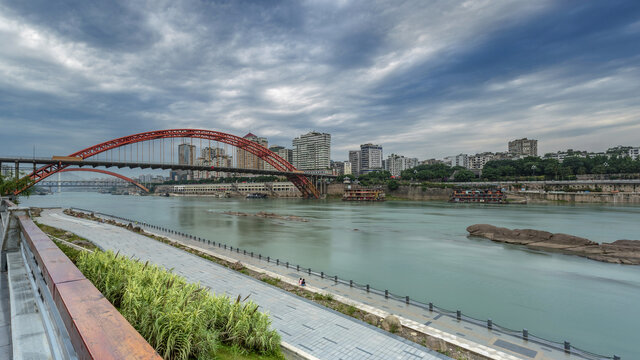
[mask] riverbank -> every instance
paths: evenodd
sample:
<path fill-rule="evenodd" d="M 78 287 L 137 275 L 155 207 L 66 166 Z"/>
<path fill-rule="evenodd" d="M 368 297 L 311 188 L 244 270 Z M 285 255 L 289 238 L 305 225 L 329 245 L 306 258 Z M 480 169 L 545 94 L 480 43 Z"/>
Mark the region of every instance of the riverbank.
<path fill-rule="evenodd" d="M 424 183 L 425 184 L 402 185 L 393 191 L 384 186 L 387 200 L 430 201 L 449 201 L 454 187 L 459 187 L 473 189 L 491 186 L 507 189 L 507 204 L 548 203 L 596 203 L 619 204 L 640 204 L 640 193 L 636 185 L 622 184 L 618 186 L 611 185 L 603 187 L 594 186 L 586 187 L 583 183 L 581 190 L 566 191 L 568 185 L 559 185 L 555 186 L 540 184 L 513 184 L 479 183 L 475 184 L 453 183 L 434 184 Z M 331 184 L 328 188 L 328 196 L 334 198 L 341 198 L 344 190 L 344 184 Z"/>
<path fill-rule="evenodd" d="M 22 199 L 25 206 L 57 206 L 87 208 L 159 225 L 240 248 L 284 261 L 295 261 L 317 271 L 330 271 L 344 279 L 351 279 L 425 302 L 429 302 L 482 319 L 492 318 L 496 323 L 515 329 L 526 327 L 531 333 L 559 341 L 567 340 L 576 345 L 587 344 L 590 350 L 607 354 L 617 353 L 624 359 L 640 358 L 632 337 L 640 311 L 635 304 L 640 297 L 640 268 L 596 262 L 584 258 L 534 250 L 519 246 L 467 239 L 466 226 L 476 223 L 487 223 L 503 227 L 541 229 L 610 242 L 620 239 L 637 239 L 637 220 L 640 216 L 640 206 L 599 204 L 505 205 L 454 204 L 443 201 L 391 201 L 372 203 L 358 203 L 328 200 L 272 199 L 262 200 L 198 198 L 194 197 L 114 196 L 91 193 L 63 193 Z M 284 221 L 255 217 L 222 215 L 223 210 L 249 213 L 266 212 L 304 217 L 310 222 Z"/>
<path fill-rule="evenodd" d="M 390 358 L 412 359 L 416 356 L 432 360 L 448 358 L 416 344 L 412 344 L 393 335 L 382 336 L 378 330 L 333 312 L 257 280 L 194 255 L 117 226 L 69 217 L 58 213 L 43 212 L 42 223 L 70 231 L 86 238 L 105 250 L 119 251 L 123 255 L 140 259 L 169 269 L 193 282 L 199 282 L 203 286 L 218 294 L 226 293 L 230 297 L 250 298 L 261 306 L 261 311 L 268 311 L 273 319 L 273 327 L 281 333 L 283 341 L 313 355 L 311 358 L 333 359 L 338 352 L 348 358 L 364 356 L 369 353 L 369 358 L 384 360 Z M 325 339 L 331 340 L 328 344 Z"/>
<path fill-rule="evenodd" d="M 535 358 L 540 360 L 563 359 L 589 359 L 581 356 L 575 349 L 568 358 L 563 349 L 550 350 L 556 345 L 543 339 L 535 340 L 546 344 L 545 351 L 540 345 L 498 330 L 500 326 L 496 324 L 488 328 L 485 323 L 479 324 L 465 321 L 472 320 L 462 314 L 454 315 L 443 311 L 438 307 L 428 310 L 427 323 L 422 324 L 426 317 L 414 318 L 413 311 L 427 311 L 427 306 L 411 308 L 416 305 L 408 299 L 397 301 L 397 295 L 381 296 L 379 290 L 369 289 L 359 297 L 352 285 L 341 287 L 336 278 L 327 275 L 319 278 L 306 273 L 307 270 L 296 265 L 265 259 L 260 260 L 253 254 L 248 256 L 242 251 L 218 244 L 218 248 L 208 240 L 192 237 L 185 234 L 169 233 L 169 237 L 165 237 L 169 230 L 153 225 L 138 223 L 141 234 L 215 262 L 231 269 L 315 302 L 419 344 L 431 348 L 456 359 L 475 360 L 490 359 L 518 360 L 522 354 L 541 354 Z M 89 220 L 135 229 L 131 222 L 101 214 L 65 210 L 65 214 Z M 298 276 L 306 277 L 309 285 L 303 288 L 297 285 Z"/>

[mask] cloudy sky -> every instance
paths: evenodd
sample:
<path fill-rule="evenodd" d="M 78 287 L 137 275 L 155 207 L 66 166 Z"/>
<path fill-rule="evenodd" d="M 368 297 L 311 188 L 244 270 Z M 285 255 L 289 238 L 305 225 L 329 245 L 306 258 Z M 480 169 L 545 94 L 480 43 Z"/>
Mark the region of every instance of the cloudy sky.
<path fill-rule="evenodd" d="M 393 152 L 424 159 L 466 152 L 505 151 L 507 140 L 523 137 L 539 139 L 540 153 L 565 149 L 603 150 L 617 144 L 640 146 L 640 1 L 620 1 L 443 1 L 348 1 L 94 1 L 0 0 L 0 155 L 31 155 L 35 144 L 37 156 L 64 155 L 105 140 L 148 130 L 184 127 L 214 129 L 242 136 L 249 131 L 269 139 L 269 143 L 291 146 L 291 138 L 312 130 L 332 133 L 332 157 L 336 160 L 346 159 L 347 151 L 367 142 L 383 144 L 385 154 Z"/>

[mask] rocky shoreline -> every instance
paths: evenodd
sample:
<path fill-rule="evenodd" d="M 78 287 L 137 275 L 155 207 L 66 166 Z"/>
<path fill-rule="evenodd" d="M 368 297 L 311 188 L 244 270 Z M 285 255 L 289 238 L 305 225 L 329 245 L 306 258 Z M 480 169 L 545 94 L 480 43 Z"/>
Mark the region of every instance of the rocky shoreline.
<path fill-rule="evenodd" d="M 485 224 L 475 224 L 466 228 L 471 236 L 483 237 L 496 242 L 523 245 L 533 249 L 562 252 L 566 254 L 581 256 L 594 260 L 611 263 L 634 265 L 640 265 L 640 240 L 618 240 L 611 243 L 604 243 L 600 244 L 585 238 L 559 233 L 552 233 L 544 231 L 529 229 L 511 229 Z"/>

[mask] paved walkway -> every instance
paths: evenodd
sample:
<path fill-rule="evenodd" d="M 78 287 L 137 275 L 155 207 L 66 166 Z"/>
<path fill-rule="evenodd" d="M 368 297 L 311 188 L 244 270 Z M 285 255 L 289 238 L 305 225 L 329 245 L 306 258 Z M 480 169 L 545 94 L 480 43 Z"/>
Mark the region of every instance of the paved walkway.
<path fill-rule="evenodd" d="M 486 327 L 466 322 L 457 321 L 456 316 L 448 316 L 436 311 L 430 312 L 426 309 L 415 305 L 405 303 L 404 299 L 396 300 L 368 292 L 359 288 L 340 283 L 336 284 L 332 278 L 327 277 L 323 279 L 317 276 L 309 276 L 302 272 L 297 272 L 293 263 L 288 269 L 283 261 L 277 266 L 274 259 L 269 262 L 264 258 L 258 259 L 257 254 L 253 257 L 240 253 L 202 242 L 177 234 L 138 224 L 142 226 L 146 231 L 173 239 L 195 248 L 214 253 L 222 257 L 228 257 L 263 271 L 279 275 L 284 280 L 296 285 L 298 277 L 305 277 L 309 284 L 321 291 L 331 293 L 338 300 L 355 306 L 383 317 L 389 314 L 395 314 L 404 318 L 403 325 L 410 325 L 421 332 L 445 339 L 449 342 L 489 357 L 495 359 L 575 360 L 583 360 L 587 358 L 575 353 L 565 353 L 563 350 L 524 340 L 521 336 L 513 336 L 495 329 L 490 330 Z M 112 218 L 106 215 L 98 215 L 106 218 Z M 117 221 L 122 221 L 113 217 Z"/>
<path fill-rule="evenodd" d="M 11 318 L 10 310 L 9 291 L 7 272 L 0 272 L 0 359 L 12 359 L 12 347 L 11 326 L 10 322 Z"/>
<path fill-rule="evenodd" d="M 269 285 L 186 252 L 118 227 L 65 216 L 61 211 L 51 210 L 44 212 L 39 222 L 75 233 L 90 240 L 103 249 L 109 249 L 169 268 L 193 282 L 199 282 L 217 294 L 226 294 L 232 297 L 251 295 L 251 299 L 271 314 L 274 328 L 280 332 L 284 341 L 319 359 L 419 359 L 432 360 L 449 358 L 419 345 L 366 324 Z"/>

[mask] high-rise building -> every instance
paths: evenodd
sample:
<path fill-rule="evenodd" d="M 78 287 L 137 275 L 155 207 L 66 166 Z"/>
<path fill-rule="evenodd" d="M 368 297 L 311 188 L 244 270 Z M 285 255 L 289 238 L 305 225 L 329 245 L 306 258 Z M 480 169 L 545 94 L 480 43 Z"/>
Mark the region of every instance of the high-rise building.
<path fill-rule="evenodd" d="M 292 149 L 288 149 L 284 147 L 279 145 L 276 145 L 269 148 L 269 149 L 288 162 L 292 164 L 293 164 L 293 151 Z"/>
<path fill-rule="evenodd" d="M 195 162 L 195 158 L 196 146 L 188 144 L 180 144 L 178 147 L 178 164 L 185 165 L 193 165 Z"/>
<path fill-rule="evenodd" d="M 400 176 L 402 171 L 418 166 L 418 158 L 407 158 L 407 157 L 395 154 L 391 154 L 384 162 L 384 169 L 390 172 L 392 176 Z"/>
<path fill-rule="evenodd" d="M 265 170 L 265 162 L 257 156 L 243 149 L 237 148 L 237 165 L 239 168 L 256 169 Z M 263 137 L 259 137 L 251 133 L 249 133 L 244 136 L 244 139 L 254 142 L 264 147 L 268 147 L 268 143 L 267 139 Z"/>
<path fill-rule="evenodd" d="M 349 161 L 351 165 L 352 174 L 356 176 L 360 176 L 361 158 L 361 154 L 360 150 L 353 150 L 349 151 Z"/>
<path fill-rule="evenodd" d="M 508 152 L 513 155 L 518 156 L 537 156 L 537 140 L 524 138 L 523 139 L 519 139 L 508 142 Z"/>
<path fill-rule="evenodd" d="M 331 135 L 327 133 L 310 132 L 293 139 L 293 165 L 299 170 L 312 170 L 329 169 L 330 165 L 330 151 Z"/>
<path fill-rule="evenodd" d="M 632 158 L 634 160 L 638 159 L 640 156 L 640 147 L 631 147 L 628 151 L 628 156 Z"/>
<path fill-rule="evenodd" d="M 382 159 L 383 155 L 383 151 L 382 146 L 369 143 L 360 145 L 360 168 L 359 174 L 363 174 L 374 171 L 378 171 L 383 169 Z"/>
<path fill-rule="evenodd" d="M 208 166 L 213 168 L 213 169 L 222 167 L 227 168 L 233 167 L 233 162 L 232 156 L 226 154 L 226 150 L 221 147 L 206 147 L 201 150 L 201 158 L 197 158 L 202 166 Z M 208 171 L 206 175 L 201 174 L 201 178 L 220 177 L 228 177 L 229 173 L 225 172 L 215 171 Z"/>

